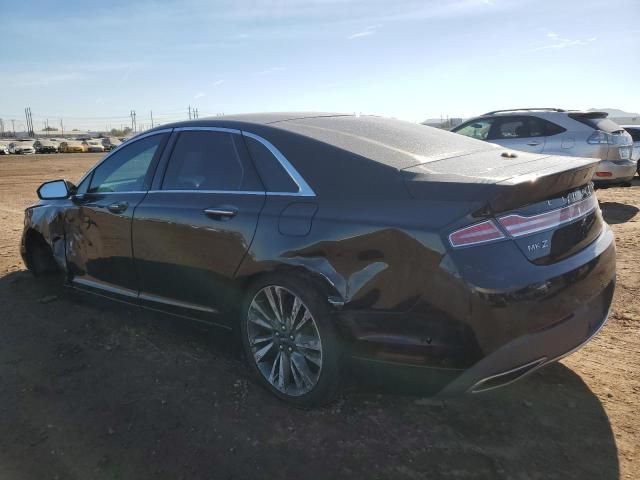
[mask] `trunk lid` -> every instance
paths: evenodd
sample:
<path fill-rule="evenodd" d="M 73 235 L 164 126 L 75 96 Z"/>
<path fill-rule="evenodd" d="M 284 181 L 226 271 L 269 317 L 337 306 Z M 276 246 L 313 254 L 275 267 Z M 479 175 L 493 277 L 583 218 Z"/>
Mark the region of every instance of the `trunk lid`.
<path fill-rule="evenodd" d="M 514 241 L 530 261 L 540 264 L 552 263 L 578 251 L 593 241 L 602 231 L 602 218 L 590 181 L 597 167 L 598 160 L 573 157 L 551 156 L 493 149 L 487 151 L 432 161 L 401 170 L 410 194 L 416 199 L 454 202 L 458 218 L 445 227 L 445 235 L 464 227 L 490 218 L 506 238 Z"/>

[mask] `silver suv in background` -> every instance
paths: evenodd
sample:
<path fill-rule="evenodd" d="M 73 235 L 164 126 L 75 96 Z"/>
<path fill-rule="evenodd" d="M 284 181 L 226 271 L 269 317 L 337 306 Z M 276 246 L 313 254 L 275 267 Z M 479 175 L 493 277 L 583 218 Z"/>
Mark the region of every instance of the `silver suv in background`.
<path fill-rule="evenodd" d="M 637 171 L 640 176 L 640 125 L 621 125 L 632 137 L 633 145 L 632 159 L 637 162 Z"/>
<path fill-rule="evenodd" d="M 631 135 L 613 121 L 607 118 L 608 114 L 603 112 L 568 111 L 556 108 L 526 108 L 528 109 L 496 110 L 472 119 L 452 129 L 456 133 L 497 144 L 512 149 L 538 153 L 597 158 L 601 160 L 593 179 L 595 186 L 622 185 L 629 185 L 637 169 L 637 163 L 632 160 L 632 142 Z"/>

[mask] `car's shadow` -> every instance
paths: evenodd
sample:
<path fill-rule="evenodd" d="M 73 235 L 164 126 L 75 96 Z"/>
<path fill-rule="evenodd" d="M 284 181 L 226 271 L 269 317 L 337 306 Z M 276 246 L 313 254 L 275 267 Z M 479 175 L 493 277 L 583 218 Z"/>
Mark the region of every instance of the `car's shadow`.
<path fill-rule="evenodd" d="M 630 220 L 636 216 L 640 210 L 639 208 L 634 205 L 630 205 L 617 202 L 603 202 L 599 204 L 602 210 L 605 221 L 610 224 L 615 224 L 624 223 Z"/>
<path fill-rule="evenodd" d="M 374 381 L 349 385 L 340 400 L 330 406 L 309 411 L 290 408 L 250 381 L 228 335 L 217 335 L 213 345 L 207 335 L 187 322 L 75 294 L 70 295 L 51 280 L 35 280 L 26 272 L 14 272 L 0 278 L 0 299 L 3 326 L 0 347 L 0 472 L 6 478 L 342 478 L 578 478 L 617 479 L 620 471 L 613 433 L 602 404 L 580 377 L 561 364 L 551 366 L 523 381 L 501 390 L 442 402 L 420 396 L 425 392 L 400 382 L 388 388 L 373 387 Z"/>

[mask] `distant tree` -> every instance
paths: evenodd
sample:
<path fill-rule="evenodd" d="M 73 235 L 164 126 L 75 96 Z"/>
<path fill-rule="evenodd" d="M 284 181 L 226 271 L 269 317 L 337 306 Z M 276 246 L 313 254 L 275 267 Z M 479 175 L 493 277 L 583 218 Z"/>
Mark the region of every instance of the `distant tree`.
<path fill-rule="evenodd" d="M 115 128 L 110 131 L 110 135 L 116 137 L 124 137 L 129 135 L 132 131 L 132 129 L 128 127 L 125 127 L 125 128 L 121 130 L 119 129 L 115 129 Z"/>
<path fill-rule="evenodd" d="M 58 128 L 52 127 L 50 126 L 45 128 L 42 130 L 48 132 L 58 131 Z"/>

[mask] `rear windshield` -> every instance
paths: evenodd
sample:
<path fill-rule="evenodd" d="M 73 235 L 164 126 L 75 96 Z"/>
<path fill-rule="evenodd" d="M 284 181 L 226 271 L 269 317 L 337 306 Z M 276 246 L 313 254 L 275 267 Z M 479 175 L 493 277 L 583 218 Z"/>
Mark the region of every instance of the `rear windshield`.
<path fill-rule="evenodd" d="M 620 126 L 611 120 L 607 118 L 607 115 L 603 113 L 578 113 L 576 114 L 569 114 L 569 117 L 575 120 L 598 130 L 609 133 L 617 132 L 623 130 Z"/>
<path fill-rule="evenodd" d="M 640 141 L 640 128 L 625 128 L 625 129 L 631 136 L 634 142 Z"/>

